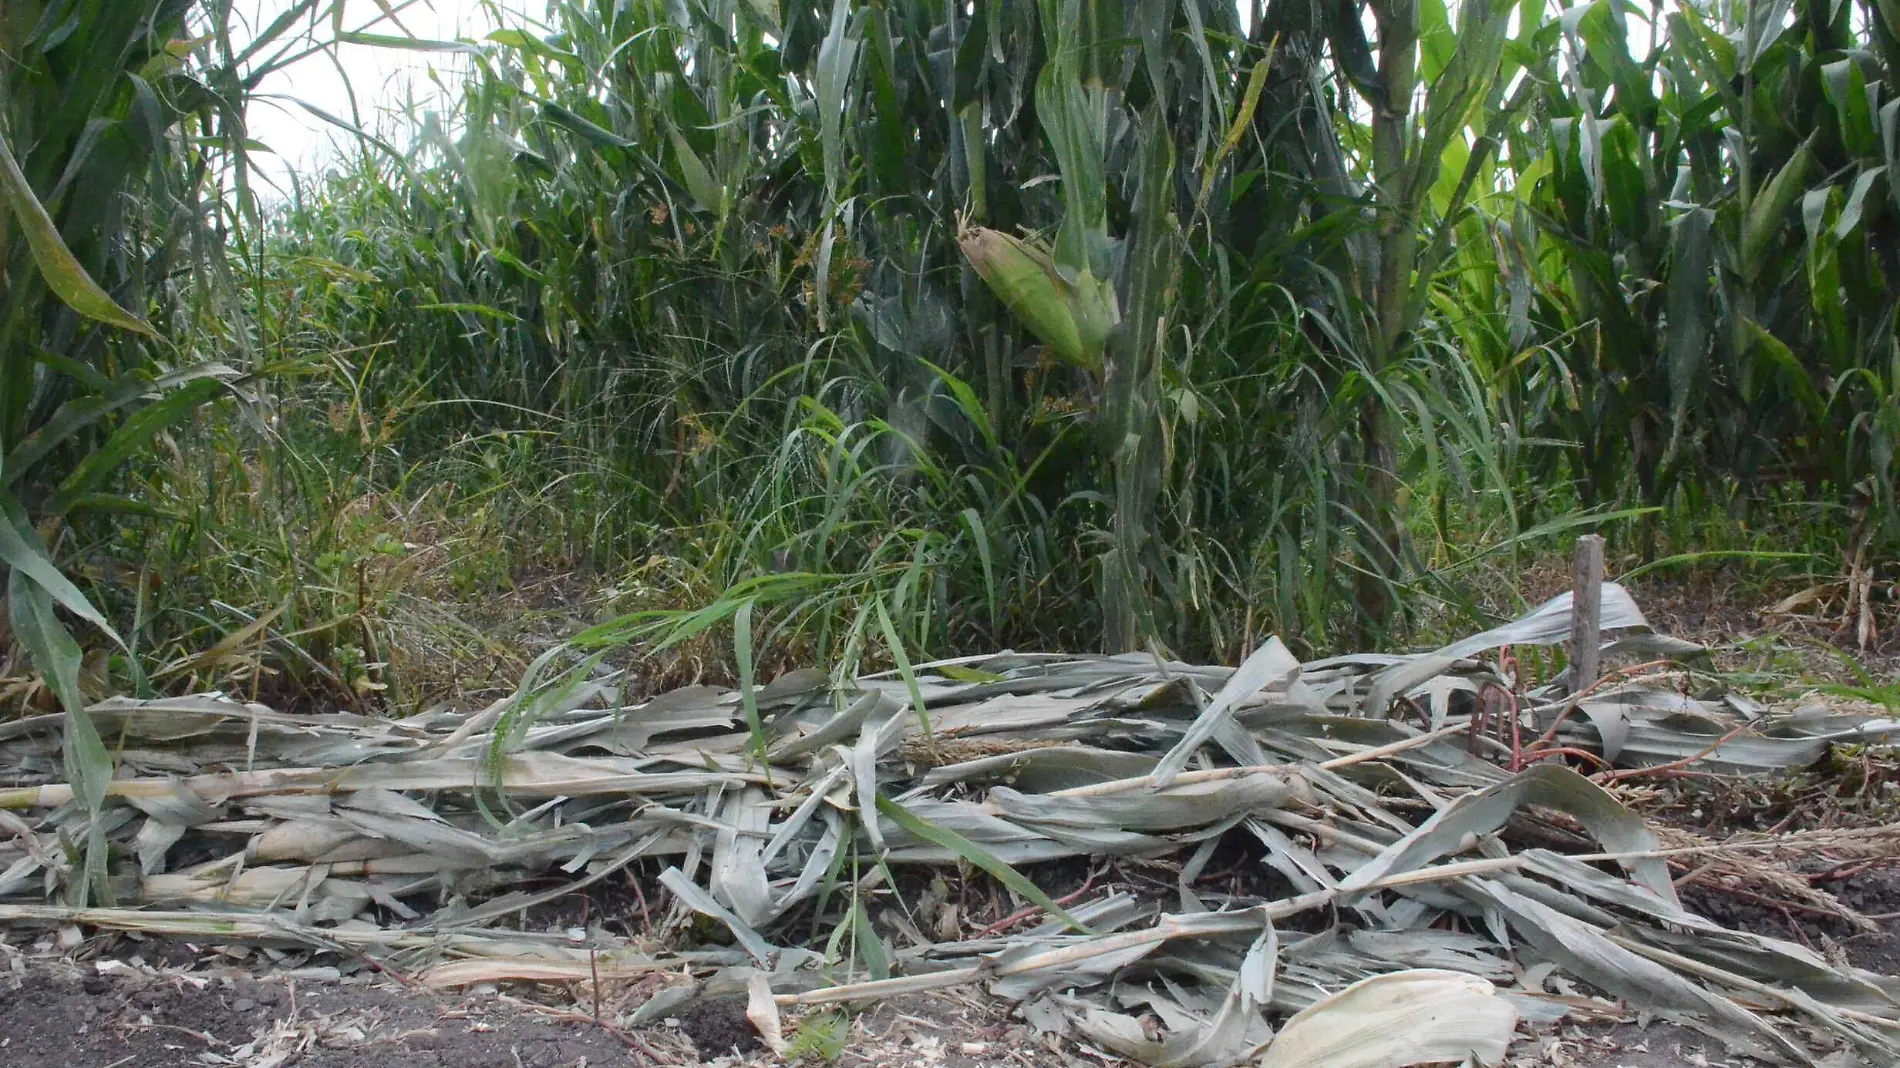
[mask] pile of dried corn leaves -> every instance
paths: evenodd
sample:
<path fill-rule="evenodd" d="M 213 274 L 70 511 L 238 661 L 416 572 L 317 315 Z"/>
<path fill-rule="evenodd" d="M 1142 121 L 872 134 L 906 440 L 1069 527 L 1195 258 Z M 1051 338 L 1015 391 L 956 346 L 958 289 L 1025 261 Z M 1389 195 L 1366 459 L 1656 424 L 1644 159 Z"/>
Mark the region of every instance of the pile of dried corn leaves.
<path fill-rule="evenodd" d="M 1789 942 L 1725 929 L 1683 909 L 1656 835 L 1600 785 L 1556 759 L 1510 773 L 1512 728 L 1524 746 L 1564 716 L 1551 741 L 1627 769 L 1692 760 L 1698 770 L 1735 773 L 1810 764 L 1838 740 L 1879 740 L 1899 724 L 1843 715 L 1773 713 L 1734 693 L 1691 695 L 1643 683 L 1602 684 L 1573 709 L 1554 687 L 1515 698 L 1477 654 L 1494 646 L 1556 643 L 1567 632 L 1568 595 L 1513 623 L 1424 656 L 1343 656 L 1302 665 L 1273 640 L 1236 670 L 1122 657 L 1001 654 L 838 683 L 815 671 L 782 678 L 753 694 L 766 745 L 762 761 L 739 693 L 695 686 L 622 708 L 611 679 L 469 713 L 442 709 L 403 719 L 288 715 L 215 697 L 102 703 L 92 714 L 120 766 L 96 826 L 111 844 L 110 906 L 76 907 L 94 818 L 63 782 L 58 716 L 0 724 L 0 922 L 65 924 L 367 956 L 440 985 L 507 979 L 610 980 L 681 968 L 751 996 L 752 1018 L 776 1042 L 779 1005 L 858 1000 L 974 981 L 1023 1005 L 1030 1019 L 1151 1064 L 1378 1065 L 1500 1057 L 1518 1019 L 1547 1020 L 1610 995 L 1766 1055 L 1805 1063 L 1830 1044 L 1873 1065 L 1900 1062 L 1900 981 L 1851 969 Z M 731 946 L 663 949 L 589 932 L 534 934 L 510 927 L 521 911 L 596 882 L 641 859 L 660 859 L 678 917 L 694 911 L 731 929 Z M 1039 925 L 967 941 L 959 924 L 911 923 L 886 882 L 903 865 L 987 868 L 1037 913 Z M 1074 857 L 1173 858 L 1179 865 L 1178 900 L 1152 900 L 1108 890 L 1063 910 L 1015 873 L 1016 865 Z M 1272 899 L 1210 894 L 1195 883 L 1217 850 L 1251 838 L 1288 892 Z M 1606 654 L 1683 655 L 1684 644 L 1652 635 L 1622 588 L 1604 586 Z M 1507 847 L 1503 829 L 1534 814 L 1543 825 L 1588 835 L 1596 853 Z M 691 994 L 674 986 L 638 1014 L 649 1017 Z"/>

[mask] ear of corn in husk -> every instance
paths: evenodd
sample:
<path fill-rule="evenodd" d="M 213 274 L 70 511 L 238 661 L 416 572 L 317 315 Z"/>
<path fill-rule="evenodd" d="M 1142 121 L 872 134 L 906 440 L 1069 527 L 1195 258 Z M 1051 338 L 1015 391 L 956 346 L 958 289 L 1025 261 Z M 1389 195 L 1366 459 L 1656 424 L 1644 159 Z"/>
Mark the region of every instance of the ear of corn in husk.
<path fill-rule="evenodd" d="M 970 226 L 958 236 L 962 252 L 993 292 L 1062 362 L 1092 370 L 1100 370 L 1108 337 L 1121 316 L 1112 283 L 1083 269 L 1072 282 L 1062 276 L 1045 246 L 987 228 Z"/>

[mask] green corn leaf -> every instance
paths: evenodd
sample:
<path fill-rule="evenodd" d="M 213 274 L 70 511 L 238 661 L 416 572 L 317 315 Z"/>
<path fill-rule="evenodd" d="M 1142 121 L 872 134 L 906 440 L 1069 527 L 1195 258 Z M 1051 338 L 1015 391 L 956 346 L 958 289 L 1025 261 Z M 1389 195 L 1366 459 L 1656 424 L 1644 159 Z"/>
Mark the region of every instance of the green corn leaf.
<path fill-rule="evenodd" d="M 1672 415 L 1671 446 L 1673 452 L 1685 430 L 1689 403 L 1700 380 L 1712 332 L 1710 298 L 1714 213 L 1698 206 L 1673 221 L 1671 260 L 1667 294 L 1668 320 L 1664 345 L 1669 363 L 1669 378 Z"/>
<path fill-rule="evenodd" d="M 1741 71 L 1746 72 L 1752 71 L 1754 67 L 1788 28 L 1788 18 L 1794 6 L 1793 0 L 1756 0 L 1746 5 L 1746 17 L 1741 54 Z"/>
<path fill-rule="evenodd" d="M 1620 116 L 1602 133 L 1603 199 L 1614 225 L 1621 231 L 1639 239 L 1643 234 L 1650 214 L 1652 199 L 1647 188 L 1640 160 L 1644 152 L 1634 127 Z"/>
<path fill-rule="evenodd" d="M 1450 64 L 1459 36 L 1453 29 L 1444 0 L 1421 0 L 1418 7 L 1419 19 L 1419 38 L 1421 57 L 1420 73 L 1426 82 L 1435 81 Z"/>
<path fill-rule="evenodd" d="M 621 136 L 581 116 L 569 108 L 551 101 L 536 99 L 544 118 L 566 128 L 598 146 L 625 149 L 638 148 L 637 143 Z"/>
<path fill-rule="evenodd" d="M 1764 257 L 1770 243 L 1783 233 L 1786 215 L 1803 189 L 1813 159 L 1812 136 L 1799 146 L 1789 160 L 1759 192 L 1748 208 L 1743 227 L 1740 265 L 1745 277 L 1751 281 L 1758 277 L 1767 265 Z"/>
<path fill-rule="evenodd" d="M 64 708 L 62 752 L 67 777 L 73 788 L 75 798 L 93 818 L 85 850 L 86 879 L 75 881 L 74 889 L 82 906 L 93 887 L 106 897 L 106 842 L 98 820 L 113 773 L 112 759 L 87 711 L 87 704 L 78 684 L 81 651 L 54 611 L 52 598 L 31 570 L 15 565 L 8 579 L 9 621 L 13 632 Z M 0 519 L 0 531 L 11 531 L 11 523 Z"/>
<path fill-rule="evenodd" d="M 818 110 L 821 149 L 828 200 L 834 201 L 842 194 L 847 160 L 844 136 L 844 113 L 849 102 L 846 93 L 862 42 L 859 37 L 851 33 L 851 4 L 834 1 L 829 27 L 819 46 L 814 88 Z"/>
<path fill-rule="evenodd" d="M 1895 99 L 1882 106 L 1880 123 L 1886 162 L 1886 171 L 1891 198 L 1896 210 L 1900 210 L 1900 99 Z"/>
<path fill-rule="evenodd" d="M 713 212 L 722 212 L 724 202 L 723 187 L 714 177 L 678 129 L 669 123 L 667 131 L 685 187 L 701 209 Z"/>
<path fill-rule="evenodd" d="M 1048 135 L 1062 177 L 1065 211 L 1055 242 L 1053 261 L 1057 274 L 1067 283 L 1085 289 L 1090 276 L 1103 277 L 1109 273 L 1109 238 L 1107 230 L 1107 191 L 1104 159 L 1107 104 L 1101 86 L 1083 86 L 1059 59 L 1044 66 L 1036 86 L 1036 114 Z"/>
<path fill-rule="evenodd" d="M 1900 0 L 1876 0 L 1876 6 L 1890 33 L 1896 39 L 1900 39 Z"/>
<path fill-rule="evenodd" d="M 505 264 L 520 272 L 526 277 L 538 283 L 545 285 L 548 281 L 545 275 L 527 264 L 512 252 L 504 248 L 499 248 L 491 251 L 497 261 Z"/>
<path fill-rule="evenodd" d="M 1437 178 L 1437 171 L 1446 147 L 1471 118 L 1474 107 L 1487 95 L 1499 71 L 1503 43 L 1511 11 L 1509 5 L 1488 0 L 1467 0 L 1461 6 L 1456 45 L 1444 69 L 1432 84 L 1427 95 L 1423 136 L 1408 165 L 1402 204 L 1409 211 L 1422 204 Z"/>
<path fill-rule="evenodd" d="M 224 364 L 207 362 L 149 380 L 142 372 L 130 372 L 115 380 L 101 380 L 89 367 L 63 365 L 59 368 L 99 390 L 97 394 L 71 400 L 5 456 L 4 470 L 0 470 L 0 487 L 15 485 L 55 449 L 109 415 L 130 406 L 144 398 L 163 397 L 181 388 L 198 388 L 200 400 L 216 390 L 215 383 L 196 385 L 209 379 L 233 380 L 238 372 Z M 82 467 L 97 468 L 106 461 L 89 456 L 81 460 Z"/>
<path fill-rule="evenodd" d="M 85 711 L 87 703 L 77 684 L 82 652 L 55 613 L 52 599 L 30 570 L 14 567 L 8 585 L 10 625 L 66 711 L 68 738 L 64 749 L 68 773 L 75 788 L 75 796 L 92 812 L 102 805 L 111 776 L 111 762 L 100 737 Z"/>
<path fill-rule="evenodd" d="M 1835 237 L 1844 242 L 1860 224 L 1863 217 L 1866 198 L 1874 183 L 1889 169 L 1885 164 L 1865 170 L 1856 178 L 1834 228 Z"/>
<path fill-rule="evenodd" d="M 747 9 L 757 18 L 765 31 L 780 39 L 784 38 L 778 0 L 747 0 Z"/>
<path fill-rule="evenodd" d="M 350 31 L 346 31 L 336 36 L 339 42 L 380 48 L 441 53 L 454 53 L 480 55 L 482 50 L 477 46 L 466 42 L 434 40 L 403 36 Z"/>
<path fill-rule="evenodd" d="M 962 26 L 963 34 L 954 57 L 952 95 L 950 105 L 953 111 L 960 114 L 973 106 L 980 107 L 982 100 L 979 82 L 990 60 L 989 45 L 990 22 L 989 7 L 997 0 L 975 3 L 971 19 Z"/>
<path fill-rule="evenodd" d="M 31 188 L 4 136 L 0 136 L 0 187 L 25 233 L 36 263 L 49 286 L 66 304 L 82 315 L 136 333 L 156 338 L 153 329 L 139 317 L 119 306 L 91 277 L 66 245 L 53 221 Z"/>
<path fill-rule="evenodd" d="M 565 66 L 577 76 L 584 76 L 586 67 L 580 58 L 572 52 L 556 48 L 536 36 L 517 29 L 500 29 L 489 34 L 486 40 L 523 53 Z"/>
<path fill-rule="evenodd" d="M 1339 70 L 1359 93 L 1376 108 L 1384 106 L 1384 87 L 1373 59 L 1372 49 L 1361 20 L 1363 6 L 1350 0 L 1335 0 L 1322 5 L 1325 30 Z"/>
<path fill-rule="evenodd" d="M 82 592 L 65 577 L 47 554 L 37 535 L 32 533 L 17 503 L 7 494 L 0 516 L 0 563 L 33 582 L 36 588 L 76 615 L 97 627 L 117 644 L 124 645 L 106 619 L 89 601 Z"/>
<path fill-rule="evenodd" d="M 890 191 L 903 190 L 908 166 L 907 146 L 911 135 L 908 116 L 904 115 L 897 79 L 898 62 L 893 50 L 888 11 L 882 5 L 865 8 L 867 20 L 865 73 L 869 75 L 874 117 L 868 137 L 871 171 L 880 189 Z"/>
<path fill-rule="evenodd" d="M 32 471 L 47 455 L 77 434 L 117 411 L 134 403 L 154 389 L 153 384 L 136 372 L 118 380 L 92 384 L 104 386 L 99 393 L 76 398 L 63 405 L 37 429 L 8 452 L 0 476 L 0 486 L 13 486 Z"/>
<path fill-rule="evenodd" d="M 1843 140 L 1850 152 L 1857 156 L 1874 156 L 1880 151 L 1880 138 L 1876 131 L 1865 80 L 1860 64 L 1852 58 L 1822 65 L 1821 80 L 1826 95 L 1836 114 Z"/>
<path fill-rule="evenodd" d="M 942 664 L 936 666 L 930 670 L 954 681 L 972 684 L 993 683 L 1006 681 L 1006 676 L 957 665 Z"/>
<path fill-rule="evenodd" d="M 959 408 L 976 428 L 987 446 L 994 450 L 1001 450 L 1002 446 L 983 406 L 975 391 L 967 382 L 943 368 L 927 360 L 920 361 L 949 389 Z"/>
<path fill-rule="evenodd" d="M 175 424 L 225 389 L 225 383 L 213 378 L 198 378 L 140 409 L 115 430 L 99 447 L 88 453 L 62 482 L 43 510 L 50 515 L 64 515 L 75 501 L 97 490 L 103 480 L 161 431 Z"/>
<path fill-rule="evenodd" d="M 1807 369 L 1789 346 L 1760 325 L 1752 321 L 1744 320 L 1743 325 L 1749 344 L 1749 352 L 1764 359 L 1789 384 L 1804 410 L 1814 419 L 1819 419 L 1825 414 L 1826 402 L 1814 385 Z"/>

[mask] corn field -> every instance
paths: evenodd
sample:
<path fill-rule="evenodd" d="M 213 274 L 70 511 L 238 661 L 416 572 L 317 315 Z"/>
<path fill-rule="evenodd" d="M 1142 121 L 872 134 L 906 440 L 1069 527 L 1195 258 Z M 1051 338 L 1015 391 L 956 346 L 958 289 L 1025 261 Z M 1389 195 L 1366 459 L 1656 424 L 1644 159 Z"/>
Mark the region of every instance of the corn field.
<path fill-rule="evenodd" d="M 1856 764 L 1864 795 L 1887 789 L 1896 689 L 1863 670 L 1819 708 L 1752 697 L 1693 644 L 1657 636 L 1625 587 L 1580 569 L 1570 588 L 1603 604 L 1604 655 L 1644 661 L 1555 682 L 1573 594 L 1526 612 L 1554 548 L 1585 529 L 1609 534 L 1617 578 L 1709 560 L 1782 568 L 1784 613 L 1827 608 L 1841 640 L 1879 647 L 1900 615 L 1900 5 L 1893 0 L 1459 0 L 564 0 L 487 10 L 503 28 L 471 41 L 416 38 L 398 0 L 6 0 L 0 15 L 0 558 L 7 570 L 0 727 L 0 926 L 78 926 L 414 968 L 428 985 L 592 979 L 597 1025 L 602 983 L 683 975 L 622 1024 L 736 982 L 775 1052 L 813 1006 L 980 983 L 1059 1033 L 1150 1064 L 1400 1064 L 1504 1056 L 1517 1026 L 1653 1003 L 1719 1039 L 1798 1063 L 1888 1063 L 1900 1055 L 1894 981 L 1780 937 L 1726 929 L 1691 906 L 1737 887 L 1859 933 L 1882 922 L 1821 885 L 1890 860 L 1900 826 L 1882 793 L 1857 826 L 1715 840 L 1644 819 L 1681 780 L 1760 781 Z M 348 140 L 339 158 L 273 189 L 253 125 L 273 75 L 352 47 L 454 57 L 443 92 L 367 116 L 301 105 Z M 645 942 L 504 930 L 497 918 L 640 872 L 671 907 Z M 1284 883 L 1209 888 L 1201 876 L 1228 835 Z M 1087 878 L 1060 902 L 1018 868 L 1068 862 Z M 1159 900 L 1122 863 L 1178 874 Z"/>
<path fill-rule="evenodd" d="M 1793 508 L 1840 531 L 1832 568 L 1872 567 L 1893 540 L 1894 443 L 1900 438 L 1895 10 L 1877 3 L 1628 5 L 1374 3 L 723 3 L 557 4 L 480 45 L 453 112 L 416 115 L 415 147 L 368 139 L 346 168 L 307 182 L 269 219 L 241 273 L 264 351 L 331 371 L 283 395 L 312 424 L 345 408 L 358 456 L 444 457 L 421 478 L 531 481 L 538 522 L 589 561 L 668 557 L 689 603 L 756 581 L 775 628 L 831 651 L 880 640 L 879 603 L 903 642 L 941 652 L 1020 643 L 1241 653 L 1269 629 L 1310 650 L 1353 635 L 1404 633 L 1424 604 L 1466 605 L 1475 550 L 1649 508 L 1628 530 L 1653 554 L 1672 517 L 1714 514 L 1769 525 Z"/>
<path fill-rule="evenodd" d="M 384 688 L 394 640 L 374 622 L 401 596 L 411 535 L 363 518 L 383 498 L 452 529 L 448 569 L 461 588 L 502 579 L 523 544 L 571 565 L 635 574 L 631 636 L 660 612 L 758 613 L 760 655 L 874 657 L 1020 646 L 1177 650 L 1233 659 L 1276 632 L 1304 652 L 1471 615 L 1539 538 L 1606 522 L 1649 559 L 1673 548 L 1790 557 L 1768 531 L 1795 523 L 1820 571 L 1844 575 L 1868 642 L 1894 547 L 1900 105 L 1892 95 L 1896 14 L 1890 4 L 1595 4 L 833 3 L 554 4 L 474 43 L 409 40 L 380 7 L 297 1 L 257 26 L 225 4 L 12 4 L 0 28 L 9 151 L 3 402 L 13 628 L 72 706 L 81 675 L 152 693 L 222 638 L 256 638 L 287 683 L 362 696 Z M 453 52 L 472 68 L 446 111 L 414 111 L 396 132 L 357 128 L 351 157 L 273 200 L 255 187 L 245 97 L 268 73 L 332 48 L 378 45 Z M 85 622 L 87 654 L 58 635 Z"/>

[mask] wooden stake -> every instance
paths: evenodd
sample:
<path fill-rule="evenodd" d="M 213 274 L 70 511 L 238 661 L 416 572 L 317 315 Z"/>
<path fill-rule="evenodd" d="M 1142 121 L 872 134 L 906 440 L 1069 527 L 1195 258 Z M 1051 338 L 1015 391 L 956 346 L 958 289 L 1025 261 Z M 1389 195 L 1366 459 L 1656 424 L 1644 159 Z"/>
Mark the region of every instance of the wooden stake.
<path fill-rule="evenodd" d="M 1573 559 L 1573 599 L 1569 648 L 1571 665 L 1567 690 L 1572 694 L 1581 693 L 1596 681 L 1599 671 L 1601 591 L 1605 567 L 1603 538 L 1597 535 L 1585 535 L 1578 538 Z"/>

